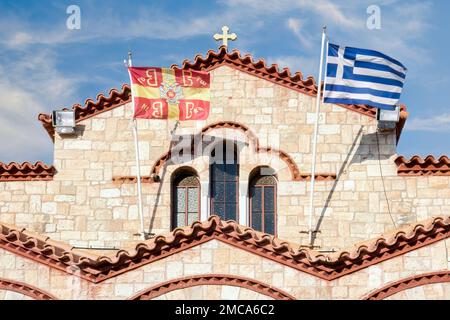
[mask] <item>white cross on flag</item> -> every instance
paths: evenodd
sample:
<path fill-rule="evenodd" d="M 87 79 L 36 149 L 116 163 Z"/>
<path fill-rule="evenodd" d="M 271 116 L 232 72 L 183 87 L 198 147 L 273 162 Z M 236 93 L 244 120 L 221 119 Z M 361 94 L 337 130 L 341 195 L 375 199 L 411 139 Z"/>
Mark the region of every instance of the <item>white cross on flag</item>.
<path fill-rule="evenodd" d="M 324 102 L 340 104 L 362 104 L 372 106 L 381 109 L 394 110 L 399 100 L 402 91 L 406 76 L 406 67 L 398 61 L 378 51 L 341 46 L 329 43 L 328 47 L 324 94 Z"/>

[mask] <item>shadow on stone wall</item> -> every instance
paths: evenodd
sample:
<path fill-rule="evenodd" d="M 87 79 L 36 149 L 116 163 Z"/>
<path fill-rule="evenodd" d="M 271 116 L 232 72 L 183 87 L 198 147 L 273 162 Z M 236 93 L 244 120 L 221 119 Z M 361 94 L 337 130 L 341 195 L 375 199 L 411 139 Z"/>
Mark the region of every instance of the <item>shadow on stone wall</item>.
<path fill-rule="evenodd" d="M 359 139 L 361 137 L 363 130 L 363 126 L 361 126 L 355 138 L 354 139 L 351 147 L 347 154 L 347 155 L 338 172 L 336 178 L 330 191 L 328 195 L 322 210 L 320 216 L 314 229 L 313 234 L 312 240 L 310 245 L 314 248 L 314 244 L 317 238 L 317 234 L 319 231 L 326 211 L 333 197 L 333 195 L 343 173 L 345 173 L 345 170 L 348 164 Z M 361 139 L 363 142 L 364 135 Z M 359 148 L 355 151 L 358 152 Z M 352 159 L 351 161 L 353 161 L 353 157 Z"/>
<path fill-rule="evenodd" d="M 390 135 L 389 133 L 386 134 L 375 132 L 376 133 L 362 134 L 360 142 L 349 164 L 349 166 L 353 164 L 360 164 L 367 160 L 377 160 L 381 161 L 386 160 L 396 153 L 395 145 L 391 146 L 388 142 Z M 360 137 L 361 128 L 356 138 L 357 139 Z M 356 142 L 355 140 L 352 149 L 353 149 Z M 351 150 L 349 155 L 351 154 L 352 150 Z"/>

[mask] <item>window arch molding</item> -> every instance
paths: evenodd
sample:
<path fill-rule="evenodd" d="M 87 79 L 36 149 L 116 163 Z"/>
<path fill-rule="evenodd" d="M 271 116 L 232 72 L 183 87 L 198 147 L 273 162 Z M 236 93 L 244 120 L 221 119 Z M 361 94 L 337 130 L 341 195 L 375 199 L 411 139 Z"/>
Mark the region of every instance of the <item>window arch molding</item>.
<path fill-rule="evenodd" d="M 201 220 L 201 207 L 200 203 L 201 199 L 201 186 L 199 176 L 197 172 L 194 168 L 188 166 L 184 166 L 177 169 L 172 173 L 171 178 L 171 229 L 188 225 L 191 225 L 193 222 Z"/>
<path fill-rule="evenodd" d="M 258 231 L 274 235 L 277 235 L 277 199 L 278 179 L 275 170 L 268 166 L 258 166 L 251 171 L 249 175 L 248 193 L 249 209 L 249 226 Z"/>

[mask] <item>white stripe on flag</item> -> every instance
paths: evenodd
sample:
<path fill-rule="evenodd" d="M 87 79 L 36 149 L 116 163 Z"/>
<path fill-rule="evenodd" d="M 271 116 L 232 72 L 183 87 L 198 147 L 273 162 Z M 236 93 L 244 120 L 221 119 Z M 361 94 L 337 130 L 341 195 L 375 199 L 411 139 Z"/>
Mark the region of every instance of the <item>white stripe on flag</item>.
<path fill-rule="evenodd" d="M 395 70 L 404 74 L 406 70 L 400 66 L 391 62 L 390 61 L 380 57 L 379 57 L 358 54 L 356 56 L 356 61 L 370 62 L 388 66 Z"/>
<path fill-rule="evenodd" d="M 398 101 L 398 99 L 385 98 L 369 94 L 357 93 L 351 93 L 351 99 L 365 100 L 369 100 L 375 102 L 388 105 L 395 105 Z M 349 97 L 349 92 L 329 91 L 325 90 L 323 95 L 327 98 L 339 98 L 348 99 Z"/>
<path fill-rule="evenodd" d="M 406 79 L 400 77 L 393 73 L 387 71 L 375 70 L 376 69 L 360 68 L 356 67 L 352 70 L 354 74 L 362 75 L 366 75 L 370 76 L 379 77 L 397 80 L 402 82 L 402 84 L 405 80 Z"/>
<path fill-rule="evenodd" d="M 397 93 L 401 93 L 402 89 L 401 87 L 389 85 L 370 82 L 364 81 L 355 80 L 347 79 L 337 79 L 333 77 L 327 77 L 326 79 L 326 83 L 329 84 L 342 85 L 351 87 L 362 88 L 369 88 L 382 91 L 385 91 Z"/>

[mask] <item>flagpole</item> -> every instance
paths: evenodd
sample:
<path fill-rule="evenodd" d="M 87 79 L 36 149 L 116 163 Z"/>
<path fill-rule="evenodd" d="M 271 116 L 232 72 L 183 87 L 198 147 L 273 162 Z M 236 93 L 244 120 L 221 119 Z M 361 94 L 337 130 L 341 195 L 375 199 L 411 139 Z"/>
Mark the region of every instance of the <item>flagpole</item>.
<path fill-rule="evenodd" d="M 312 160 L 311 183 L 310 190 L 309 213 L 309 238 L 310 246 L 313 246 L 313 233 L 314 235 L 313 226 L 314 204 L 314 192 L 315 178 L 316 168 L 317 146 L 318 127 L 319 121 L 320 100 L 321 94 L 321 84 L 323 67 L 324 49 L 325 42 L 326 36 L 326 26 L 324 26 L 322 32 L 321 50 L 319 72 L 319 76 L 317 81 L 317 85 L 316 110 L 315 127 L 312 145 Z"/>
<path fill-rule="evenodd" d="M 138 142 L 137 123 L 136 119 L 133 114 L 133 132 L 135 148 L 135 153 L 137 181 L 138 205 L 138 209 L 140 220 L 140 234 L 141 240 L 146 240 L 146 234 L 144 225 L 143 210 L 142 193 L 141 180 L 140 163 L 139 146 Z M 132 55 L 130 50 L 128 53 L 128 66 L 131 67 L 132 65 Z M 132 86 L 132 82 L 130 82 L 130 86 Z M 134 99 L 134 97 L 131 98 Z M 134 108 L 134 102 L 133 105 Z"/>

